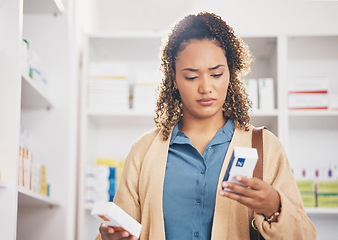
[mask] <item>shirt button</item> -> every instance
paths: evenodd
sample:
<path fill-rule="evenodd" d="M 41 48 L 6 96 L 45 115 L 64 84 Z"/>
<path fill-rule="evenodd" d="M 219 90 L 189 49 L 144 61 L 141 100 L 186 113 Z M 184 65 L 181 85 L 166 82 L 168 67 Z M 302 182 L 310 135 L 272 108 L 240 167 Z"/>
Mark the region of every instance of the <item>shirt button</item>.
<path fill-rule="evenodd" d="M 201 174 L 205 174 L 205 170 L 203 170 L 202 169 Z"/>
<path fill-rule="evenodd" d="M 197 199 L 196 197 L 196 201 L 197 203 L 201 203 L 201 198 L 198 197 Z"/>
<path fill-rule="evenodd" d="M 194 235 L 194 237 L 198 238 L 199 236 L 199 232 L 195 232 Z"/>

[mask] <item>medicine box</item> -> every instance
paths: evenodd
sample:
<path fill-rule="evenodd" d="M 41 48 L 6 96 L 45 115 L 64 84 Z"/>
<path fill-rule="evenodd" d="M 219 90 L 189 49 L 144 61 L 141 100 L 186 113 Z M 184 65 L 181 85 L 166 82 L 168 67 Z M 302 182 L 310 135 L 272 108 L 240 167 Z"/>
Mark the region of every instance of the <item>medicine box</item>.
<path fill-rule="evenodd" d="M 301 193 L 301 197 L 303 202 L 304 207 L 316 207 L 316 197 L 315 193 Z"/>
<path fill-rule="evenodd" d="M 246 87 L 249 98 L 252 102 L 252 109 L 257 110 L 258 108 L 258 86 L 257 79 L 248 79 L 244 82 L 246 83 Z"/>
<path fill-rule="evenodd" d="M 299 191 L 302 193 L 314 193 L 315 191 L 315 185 L 314 180 L 298 180 L 296 181 Z"/>
<path fill-rule="evenodd" d="M 113 202 L 96 202 L 93 206 L 91 213 L 94 216 L 107 226 L 111 226 L 124 229 L 125 230 L 136 237 L 139 238 L 142 226 L 140 223 L 139 223 Z"/>
<path fill-rule="evenodd" d="M 259 109 L 262 110 L 273 110 L 274 108 L 275 103 L 274 102 L 274 82 L 272 78 L 260 78 L 259 80 L 258 78 L 259 104 Z"/>
<path fill-rule="evenodd" d="M 256 165 L 258 158 L 257 148 L 236 147 L 235 146 L 230 160 L 224 177 L 224 181 L 228 181 L 243 185 L 242 183 L 236 181 L 235 178 L 237 176 L 252 177 L 254 169 Z M 225 190 L 231 191 L 229 189 L 225 188 Z"/>
<path fill-rule="evenodd" d="M 318 194 L 317 199 L 318 207 L 338 207 L 338 194 Z"/>
<path fill-rule="evenodd" d="M 329 181 L 318 181 L 317 186 L 317 193 L 320 194 L 337 194 L 338 196 L 338 180 L 333 180 Z"/>

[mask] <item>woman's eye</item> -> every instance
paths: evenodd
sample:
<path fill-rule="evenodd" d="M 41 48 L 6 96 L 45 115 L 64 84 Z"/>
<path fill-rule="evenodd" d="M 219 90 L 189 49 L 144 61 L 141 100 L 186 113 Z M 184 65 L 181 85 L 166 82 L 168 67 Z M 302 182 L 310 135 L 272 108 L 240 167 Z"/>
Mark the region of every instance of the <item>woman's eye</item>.
<path fill-rule="evenodd" d="M 218 78 L 222 76 L 224 74 L 222 73 L 218 74 L 214 74 L 210 76 L 217 78 Z"/>
<path fill-rule="evenodd" d="M 185 77 L 186 80 L 193 80 L 197 78 L 197 76 L 193 77 Z"/>

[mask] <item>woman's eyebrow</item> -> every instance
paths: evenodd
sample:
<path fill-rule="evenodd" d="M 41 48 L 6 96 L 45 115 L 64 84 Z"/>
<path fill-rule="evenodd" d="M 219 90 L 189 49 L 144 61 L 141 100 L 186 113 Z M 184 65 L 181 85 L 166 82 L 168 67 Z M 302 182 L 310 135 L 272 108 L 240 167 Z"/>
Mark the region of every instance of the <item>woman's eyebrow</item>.
<path fill-rule="evenodd" d="M 208 69 L 210 70 L 214 70 L 219 68 L 220 67 L 225 67 L 225 65 L 222 65 L 220 64 L 214 67 Z"/>
<path fill-rule="evenodd" d="M 221 67 L 225 67 L 225 65 L 220 64 L 214 67 L 208 68 L 208 70 L 213 70 L 217 69 Z M 199 69 L 189 68 L 185 68 L 180 71 L 188 71 L 197 72 L 198 70 Z"/>
<path fill-rule="evenodd" d="M 186 68 L 181 70 L 182 71 L 190 71 L 195 72 L 199 70 L 197 69 L 190 68 Z"/>

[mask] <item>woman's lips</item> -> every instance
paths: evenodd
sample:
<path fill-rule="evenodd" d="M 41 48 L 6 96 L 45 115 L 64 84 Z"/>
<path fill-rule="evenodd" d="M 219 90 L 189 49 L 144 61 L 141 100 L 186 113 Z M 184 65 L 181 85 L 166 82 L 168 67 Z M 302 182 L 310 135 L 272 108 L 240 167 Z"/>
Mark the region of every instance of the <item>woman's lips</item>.
<path fill-rule="evenodd" d="M 198 103 L 203 106 L 207 106 L 212 105 L 215 101 L 215 99 L 213 98 L 204 98 L 196 101 L 198 102 Z"/>

